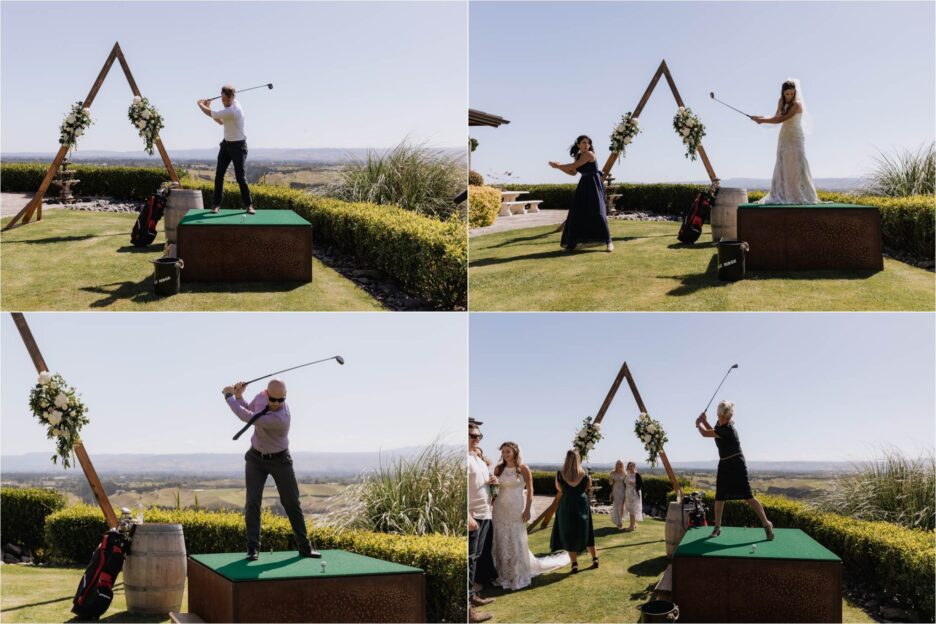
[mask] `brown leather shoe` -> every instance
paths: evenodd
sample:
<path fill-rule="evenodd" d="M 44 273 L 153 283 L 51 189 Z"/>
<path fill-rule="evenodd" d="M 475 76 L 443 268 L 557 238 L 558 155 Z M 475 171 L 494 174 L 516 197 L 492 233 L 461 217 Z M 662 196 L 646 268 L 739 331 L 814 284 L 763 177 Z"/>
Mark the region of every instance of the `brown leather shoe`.
<path fill-rule="evenodd" d="M 488 621 L 493 617 L 492 614 L 480 612 L 476 610 L 471 606 L 469 609 L 469 622 L 472 624 Z"/>
<path fill-rule="evenodd" d="M 470 599 L 470 604 L 473 606 L 485 606 L 495 602 L 495 598 L 484 598 L 477 594 L 473 594 Z"/>

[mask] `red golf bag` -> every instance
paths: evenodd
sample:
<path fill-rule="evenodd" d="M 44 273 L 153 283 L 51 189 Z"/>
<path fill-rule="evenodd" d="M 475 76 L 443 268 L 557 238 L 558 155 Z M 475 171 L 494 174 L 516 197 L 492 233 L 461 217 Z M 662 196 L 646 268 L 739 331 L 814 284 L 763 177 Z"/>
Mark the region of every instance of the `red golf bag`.
<path fill-rule="evenodd" d="M 131 242 L 134 246 L 143 247 L 150 245 L 157 236 L 157 225 L 164 214 L 168 199 L 169 187 L 165 186 L 149 197 L 146 203 L 142 208 L 131 232 Z"/>
<path fill-rule="evenodd" d="M 715 194 L 710 191 L 703 191 L 696 196 L 691 207 L 684 213 L 682 224 L 679 230 L 677 237 L 680 242 L 687 244 L 691 244 L 697 241 L 701 234 L 704 222 L 710 218 L 711 210 L 715 200 Z"/>
<path fill-rule="evenodd" d="M 122 568 L 130 542 L 129 538 L 114 528 L 104 534 L 100 544 L 94 552 L 90 563 L 83 575 L 73 601 L 72 612 L 84 619 L 98 619 L 109 607 L 113 598 L 113 586 Z"/>

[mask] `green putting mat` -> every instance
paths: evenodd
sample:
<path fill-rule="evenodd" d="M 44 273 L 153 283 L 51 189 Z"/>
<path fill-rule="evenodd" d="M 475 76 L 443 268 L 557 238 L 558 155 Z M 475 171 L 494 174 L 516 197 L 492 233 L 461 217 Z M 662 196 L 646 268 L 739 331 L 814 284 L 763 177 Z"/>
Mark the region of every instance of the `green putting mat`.
<path fill-rule="evenodd" d="M 258 561 L 246 561 L 244 553 L 226 553 L 190 555 L 191 559 L 198 562 L 231 581 L 250 581 L 277 580 L 301 578 L 329 578 L 353 576 L 422 573 L 420 569 L 356 554 L 341 550 L 323 550 L 321 559 L 300 557 L 296 551 L 266 553 L 260 553 Z M 323 573 L 321 564 L 324 560 L 326 567 Z"/>
<path fill-rule="evenodd" d="M 833 202 L 828 203 L 812 204 L 768 204 L 746 203 L 739 204 L 738 208 L 773 209 L 867 209 L 876 209 L 875 206 L 838 203 Z"/>
<path fill-rule="evenodd" d="M 291 210 L 257 210 L 255 214 L 251 215 L 242 210 L 221 209 L 217 214 L 207 210 L 189 210 L 181 220 L 179 225 L 185 225 L 238 226 L 242 225 L 257 226 L 310 226 L 311 224 Z"/>
<path fill-rule="evenodd" d="M 767 541 L 763 528 L 722 527 L 719 537 L 708 539 L 713 527 L 696 527 L 688 529 L 676 550 L 675 557 L 711 557 L 808 560 L 815 561 L 840 561 L 840 558 L 799 529 L 774 529 L 775 540 Z M 757 545 L 753 553 L 751 545 Z"/>
<path fill-rule="evenodd" d="M 230 581 L 263 581 L 302 578 L 334 578 L 342 576 L 370 576 L 388 574 L 420 574 L 423 570 L 341 550 L 322 550 L 322 559 L 314 559 L 299 556 L 296 551 L 261 553 L 258 561 L 247 561 L 244 557 L 244 553 L 219 553 L 211 555 L 190 555 L 191 559 L 211 569 Z M 322 561 L 326 571 L 322 572 Z"/>

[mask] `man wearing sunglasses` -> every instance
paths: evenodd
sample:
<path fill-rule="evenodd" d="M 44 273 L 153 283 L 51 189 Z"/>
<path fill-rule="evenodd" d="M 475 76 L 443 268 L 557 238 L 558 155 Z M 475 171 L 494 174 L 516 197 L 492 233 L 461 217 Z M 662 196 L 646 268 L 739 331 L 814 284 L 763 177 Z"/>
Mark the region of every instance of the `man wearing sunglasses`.
<path fill-rule="evenodd" d="M 492 603 L 494 599 L 487 599 L 480 596 L 476 578 L 477 569 L 488 533 L 491 529 L 492 516 L 490 486 L 497 484 L 497 478 L 490 474 L 489 466 L 482 453 L 479 444 L 483 437 L 480 431 L 481 422 L 469 417 L 468 463 L 469 481 L 469 514 L 468 518 L 469 538 L 469 621 L 473 624 L 491 620 L 492 614 L 479 612 L 476 608 Z"/>
<path fill-rule="evenodd" d="M 288 434 L 291 420 L 289 408 L 286 404 L 286 386 L 281 380 L 273 379 L 268 384 L 266 390 L 257 394 L 249 404 L 242 396 L 247 384 L 239 382 L 222 390 L 225 400 L 236 416 L 244 422 L 253 422 L 254 430 L 251 440 L 251 447 L 245 455 L 246 500 L 245 513 L 248 553 L 246 558 L 251 561 L 259 559 L 260 543 L 261 507 L 264 486 L 269 475 L 273 477 L 282 504 L 290 521 L 299 554 L 304 557 L 321 557 L 319 552 L 312 550 L 300 504 L 300 493 L 288 447 Z"/>

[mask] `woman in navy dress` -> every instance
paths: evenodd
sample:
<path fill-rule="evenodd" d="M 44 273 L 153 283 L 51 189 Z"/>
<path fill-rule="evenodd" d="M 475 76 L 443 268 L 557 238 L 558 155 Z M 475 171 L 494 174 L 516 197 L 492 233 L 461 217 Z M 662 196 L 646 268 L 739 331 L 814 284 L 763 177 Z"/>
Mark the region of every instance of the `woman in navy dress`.
<path fill-rule="evenodd" d="M 572 176 L 582 174 L 575 192 L 574 201 L 562 230 L 561 246 L 568 250 L 573 250 L 579 245 L 587 243 L 596 243 L 605 244 L 608 253 L 614 250 L 608 223 L 604 189 L 601 178 L 602 174 L 598 169 L 591 139 L 585 135 L 577 137 L 575 144 L 570 148 L 570 155 L 576 160 L 568 165 L 550 161 L 549 165 Z"/>
<path fill-rule="evenodd" d="M 773 525 L 767 518 L 761 503 L 754 497 L 749 482 L 745 459 L 741 450 L 738 434 L 732 419 L 734 402 L 722 400 L 718 405 L 717 410 L 718 422 L 714 428 L 709 425 L 705 411 L 696 420 L 696 426 L 702 436 L 714 438 L 719 454 L 719 461 L 716 480 L 715 513 L 715 527 L 710 537 L 719 537 L 725 500 L 743 500 L 754 510 L 762 524 L 768 541 L 774 540 Z"/>

